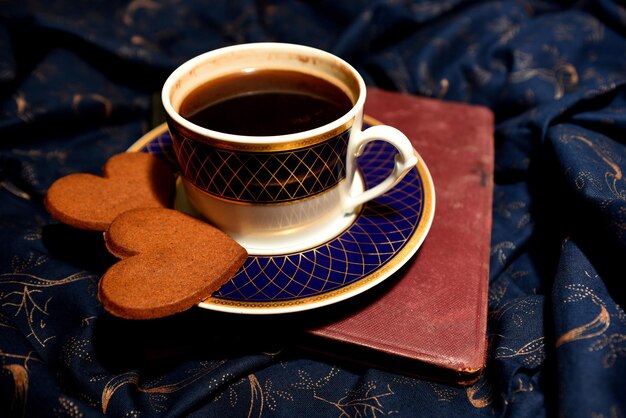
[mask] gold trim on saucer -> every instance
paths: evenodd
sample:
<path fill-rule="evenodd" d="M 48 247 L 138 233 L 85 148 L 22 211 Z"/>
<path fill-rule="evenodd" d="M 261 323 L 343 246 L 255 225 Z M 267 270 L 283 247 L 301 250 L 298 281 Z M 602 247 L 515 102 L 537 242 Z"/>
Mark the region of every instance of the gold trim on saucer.
<path fill-rule="evenodd" d="M 216 298 L 210 298 L 200 303 L 199 307 L 207 309 L 233 313 L 252 314 L 274 314 L 296 312 L 328 305 L 344 300 L 368 290 L 389 277 L 401 268 L 417 251 L 425 239 L 431 227 L 435 211 L 435 191 L 433 181 L 425 162 L 419 156 L 416 168 L 421 181 L 422 193 L 422 212 L 410 238 L 392 258 L 381 264 L 379 268 L 370 274 L 350 284 L 327 293 L 296 299 L 281 301 L 255 302 L 235 301 Z M 167 125 L 164 123 L 151 130 L 131 146 L 127 151 L 140 151 L 149 144 L 167 131 Z M 365 115 L 364 122 L 369 125 L 382 124 L 375 119 Z M 337 238 L 333 237 L 329 242 Z M 321 242 L 318 246 L 325 244 Z"/>
<path fill-rule="evenodd" d="M 167 123 L 162 123 L 149 131 L 127 149 L 127 152 L 135 152 L 139 151 L 156 138 L 161 135 L 168 131 Z"/>
<path fill-rule="evenodd" d="M 267 314 L 269 309 L 275 309 L 277 313 L 284 313 L 301 310 L 296 308 L 305 305 L 313 305 L 309 308 L 327 305 L 330 300 L 334 303 L 366 290 L 381 282 L 393 274 L 415 254 L 426 237 L 434 218 L 435 204 L 435 193 L 431 175 L 421 157 L 416 166 L 423 183 L 423 211 L 416 230 L 401 250 L 389 261 L 370 275 L 361 279 L 354 283 L 327 293 L 299 299 L 285 301 L 267 302 L 252 302 L 232 301 L 216 298 L 210 298 L 200 303 L 200 307 L 210 309 L 229 312 L 233 312 Z M 369 118 L 368 124 L 372 123 L 375 119 Z"/>

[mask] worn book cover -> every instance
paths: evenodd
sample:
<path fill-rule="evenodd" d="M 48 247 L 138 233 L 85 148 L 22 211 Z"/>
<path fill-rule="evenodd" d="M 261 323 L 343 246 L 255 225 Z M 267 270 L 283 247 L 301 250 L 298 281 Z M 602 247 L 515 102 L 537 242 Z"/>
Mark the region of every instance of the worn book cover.
<path fill-rule="evenodd" d="M 460 383 L 470 383 L 478 377 L 485 364 L 487 306 L 492 208 L 494 145 L 493 141 L 494 123 L 492 111 L 483 107 L 424 98 L 369 88 L 365 114 L 381 122 L 398 128 L 408 136 L 430 170 L 435 187 L 436 209 L 431 229 L 416 255 L 398 272 L 381 284 L 359 296 L 323 310 L 316 324 L 308 330 L 303 346 L 323 353 L 409 374 Z"/>

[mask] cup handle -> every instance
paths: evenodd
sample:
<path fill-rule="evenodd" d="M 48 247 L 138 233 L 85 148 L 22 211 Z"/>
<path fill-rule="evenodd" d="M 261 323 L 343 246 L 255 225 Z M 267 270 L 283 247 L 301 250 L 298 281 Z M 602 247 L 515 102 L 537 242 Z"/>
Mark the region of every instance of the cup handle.
<path fill-rule="evenodd" d="M 397 150 L 394 167 L 388 177 L 375 186 L 358 193 L 354 194 L 351 187 L 344 200 L 344 209 L 345 213 L 350 213 L 355 211 L 360 205 L 385 193 L 396 185 L 418 162 L 418 157 L 409 139 L 401 132 L 397 129 L 386 125 L 377 125 L 368 128 L 357 135 L 349 141 L 347 152 L 346 173 L 347 185 L 351 186 L 354 182 L 357 166 L 357 159 L 361 154 L 365 146 L 370 142 L 377 140 L 381 140 L 392 144 Z"/>

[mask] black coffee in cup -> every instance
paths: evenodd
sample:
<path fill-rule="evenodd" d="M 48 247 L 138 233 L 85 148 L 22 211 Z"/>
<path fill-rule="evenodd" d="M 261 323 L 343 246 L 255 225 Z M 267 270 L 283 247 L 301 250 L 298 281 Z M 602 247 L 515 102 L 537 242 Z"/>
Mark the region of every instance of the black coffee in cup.
<path fill-rule="evenodd" d="M 260 69 L 242 71 L 211 80 L 195 89 L 183 99 L 179 112 L 185 118 L 195 124 L 211 130 L 230 134 L 252 136 L 269 136 L 290 134 L 314 129 L 336 120 L 350 111 L 354 104 L 348 95 L 337 85 L 320 77 L 308 73 L 288 70 Z"/>

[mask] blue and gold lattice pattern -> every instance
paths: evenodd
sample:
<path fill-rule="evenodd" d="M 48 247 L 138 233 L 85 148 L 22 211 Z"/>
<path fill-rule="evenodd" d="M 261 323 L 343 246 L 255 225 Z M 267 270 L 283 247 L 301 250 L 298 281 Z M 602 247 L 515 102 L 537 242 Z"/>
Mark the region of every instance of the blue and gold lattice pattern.
<path fill-rule="evenodd" d="M 417 169 L 413 169 L 394 189 L 374 201 L 367 203 L 352 225 L 329 241 L 304 251 L 270 256 L 250 256 L 240 271 L 207 301 L 209 306 L 216 305 L 245 308 L 274 307 L 289 307 L 332 298 L 338 294 L 366 284 L 380 269 L 385 267 L 391 262 L 403 262 L 395 259 L 413 237 L 424 214 L 424 196 L 423 181 Z M 369 144 L 359 159 L 359 165 L 366 187 L 376 184 L 385 178 L 393 166 L 396 152 L 393 146 L 380 140 Z M 165 131 L 142 144 L 140 149 L 172 160 L 172 141 L 169 132 Z"/>
<path fill-rule="evenodd" d="M 189 139 L 181 135 L 174 138 L 173 143 L 178 152 L 182 175 L 204 192 L 223 199 L 254 203 L 278 203 L 291 201 L 316 195 L 333 187 L 345 177 L 345 165 L 347 144 L 350 132 L 349 128 L 339 135 L 317 144 L 293 150 L 274 152 L 246 152 L 220 148 Z"/>

